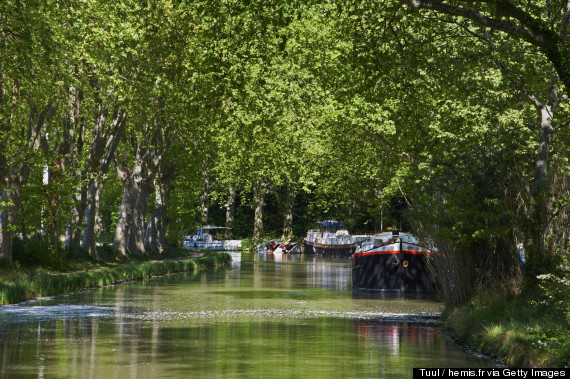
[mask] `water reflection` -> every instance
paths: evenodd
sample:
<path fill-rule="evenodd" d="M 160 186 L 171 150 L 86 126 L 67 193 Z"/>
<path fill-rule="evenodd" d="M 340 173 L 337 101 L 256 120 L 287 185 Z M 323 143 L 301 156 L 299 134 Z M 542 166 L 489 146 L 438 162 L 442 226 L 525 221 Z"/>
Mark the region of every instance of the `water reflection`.
<path fill-rule="evenodd" d="M 234 260 L 232 266 L 202 273 L 171 276 L 39 301 L 35 303 L 0 308 L 0 377 L 73 377 L 96 378 L 223 377 L 411 377 L 412 367 L 476 367 L 490 365 L 487 361 L 468 355 L 443 337 L 436 320 L 442 306 L 432 299 L 391 297 L 387 294 L 355 294 L 351 291 L 350 262 L 292 255 L 277 256 L 231 253 Z"/>
<path fill-rule="evenodd" d="M 232 259 L 231 266 L 232 271 L 239 271 L 241 267 L 241 252 L 237 251 L 230 251 L 232 252 L 228 252 L 231 256 Z"/>
<path fill-rule="evenodd" d="M 347 259 L 327 260 L 321 257 L 313 257 L 307 264 L 307 279 L 309 286 L 345 291 L 349 288 L 351 281 L 351 270 L 350 261 Z"/>

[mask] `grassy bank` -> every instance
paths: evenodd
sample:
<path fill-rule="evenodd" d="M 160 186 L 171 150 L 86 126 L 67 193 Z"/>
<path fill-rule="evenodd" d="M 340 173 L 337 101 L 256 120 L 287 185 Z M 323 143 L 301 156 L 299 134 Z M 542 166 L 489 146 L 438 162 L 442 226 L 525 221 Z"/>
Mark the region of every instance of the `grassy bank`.
<path fill-rule="evenodd" d="M 194 258 L 180 258 L 176 259 L 170 258 L 162 260 L 150 260 L 143 257 L 139 257 L 130 262 L 115 263 L 111 262 L 104 262 L 90 263 L 86 269 L 70 272 L 63 272 L 41 268 L 26 268 L 20 267 L 0 272 L 0 305 L 11 304 L 44 296 L 50 296 L 81 291 L 86 289 L 105 286 L 122 282 L 138 280 L 180 272 L 184 272 L 219 266 L 230 261 L 231 257 L 225 252 L 208 252 L 202 256 Z"/>
<path fill-rule="evenodd" d="M 445 314 L 444 318 L 446 327 L 451 335 L 458 340 L 501 361 L 508 366 L 519 367 L 568 367 L 570 363 L 570 316 L 565 308 L 560 306 L 556 299 L 537 286 L 516 291 L 507 289 L 480 293 L 468 304 Z M 570 295 L 566 294 L 565 302 Z"/>

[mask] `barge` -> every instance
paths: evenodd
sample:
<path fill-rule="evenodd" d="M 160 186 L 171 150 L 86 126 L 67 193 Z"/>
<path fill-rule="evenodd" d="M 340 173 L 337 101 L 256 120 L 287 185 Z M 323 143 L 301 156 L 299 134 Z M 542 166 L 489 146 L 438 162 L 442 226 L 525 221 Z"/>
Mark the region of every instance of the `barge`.
<path fill-rule="evenodd" d="M 426 256 L 434 255 L 429 250 L 421 246 L 418 237 L 408 233 L 402 233 L 397 230 L 393 230 L 388 232 L 377 234 L 362 244 L 352 256 L 352 277 L 353 289 L 391 290 L 415 292 L 433 292 L 433 284 L 425 263 Z"/>

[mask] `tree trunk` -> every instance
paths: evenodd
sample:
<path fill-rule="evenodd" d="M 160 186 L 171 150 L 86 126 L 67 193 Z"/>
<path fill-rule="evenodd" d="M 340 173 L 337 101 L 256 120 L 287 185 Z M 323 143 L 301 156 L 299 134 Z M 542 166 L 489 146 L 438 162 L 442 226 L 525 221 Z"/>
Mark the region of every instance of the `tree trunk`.
<path fill-rule="evenodd" d="M 134 161 L 132 170 L 117 166 L 117 172 L 119 177 L 123 183 L 123 189 L 124 193 L 122 202 L 119 208 L 119 218 L 117 222 L 114 245 L 124 256 L 130 253 L 145 253 L 144 239 L 145 235 L 145 219 L 146 205 L 149 194 L 149 189 L 148 181 L 152 179 L 152 175 L 145 170 L 145 164 L 148 151 L 142 151 L 139 145 L 136 149 Z"/>
<path fill-rule="evenodd" d="M 208 221 L 208 209 L 209 187 L 209 183 L 206 170 L 203 173 L 203 190 L 201 196 L 201 221 L 203 225 L 207 225 Z"/>
<path fill-rule="evenodd" d="M 145 218 L 146 206 L 149 195 L 149 191 L 144 188 L 144 184 L 142 182 L 137 180 L 133 189 L 134 199 L 132 211 L 132 219 L 129 240 L 129 252 L 146 253 L 144 244 L 145 236 Z"/>
<path fill-rule="evenodd" d="M 45 190 L 44 195 L 48 201 L 45 205 L 44 221 L 49 243 L 54 248 L 58 248 L 60 245 L 60 239 L 61 233 L 59 221 L 61 196 L 60 191 L 63 185 L 62 181 L 64 173 L 63 170 L 62 158 L 56 157 L 51 164 L 48 165 L 48 170 L 47 183 L 44 183 Z"/>
<path fill-rule="evenodd" d="M 83 234 L 82 247 L 87 250 L 90 256 L 95 259 L 97 258 L 96 244 L 97 230 L 96 221 L 97 221 L 103 187 L 103 178 L 93 178 L 89 184 L 86 201 L 87 205 L 85 212 L 85 228 Z"/>
<path fill-rule="evenodd" d="M 166 206 L 169 195 L 170 183 L 174 177 L 176 164 L 172 162 L 166 166 L 163 161 L 164 157 L 164 148 L 160 151 L 157 151 L 153 161 L 156 166 L 156 177 L 153 182 L 155 191 L 155 200 L 154 205 L 150 214 L 145 236 L 145 249 L 150 252 L 157 253 L 162 253 L 165 245 L 165 232 L 164 227 L 167 210 Z"/>
<path fill-rule="evenodd" d="M 103 202 L 99 213 L 100 217 L 99 216 L 100 223 L 99 236 L 102 238 L 110 236 L 110 231 L 112 224 L 112 212 L 110 206 L 110 202 L 108 201 Z"/>
<path fill-rule="evenodd" d="M 128 241 L 131 224 L 130 211 L 132 208 L 132 193 L 130 189 L 133 186 L 126 180 L 123 184 L 123 192 L 124 192 L 122 201 L 119 207 L 119 215 L 116 227 L 114 242 L 114 247 L 118 249 L 122 255 L 126 256 L 128 253 Z"/>
<path fill-rule="evenodd" d="M 267 195 L 269 191 L 269 184 L 265 182 L 259 183 L 254 187 L 253 197 L 255 210 L 254 215 L 254 224 L 253 241 L 259 241 L 263 232 L 263 209 L 265 205 Z"/>
<path fill-rule="evenodd" d="M 89 155 L 87 174 L 92 176 L 87 189 L 85 220 L 85 226 L 82 247 L 87 250 L 92 257 L 96 258 L 96 237 L 98 216 L 104 179 L 115 156 L 116 150 L 125 128 L 128 114 L 126 110 L 118 106 L 113 110 L 111 122 L 107 124 L 107 119 L 109 111 L 109 105 L 114 101 L 110 97 L 105 104 L 99 96 L 99 85 L 95 79 L 93 79 L 92 88 L 96 94 L 97 110 L 92 134 L 93 138 Z"/>
<path fill-rule="evenodd" d="M 540 135 L 535 164 L 534 180 L 532 188 L 532 194 L 535 203 L 534 208 L 536 228 L 534 233 L 535 237 L 534 246 L 528 260 L 532 262 L 533 269 L 537 269 L 538 265 L 548 264 L 547 248 L 545 243 L 548 226 L 548 217 L 550 206 L 550 181 L 548 174 L 549 153 L 552 135 L 554 131 L 552 124 L 555 109 L 559 103 L 557 87 L 554 83 L 549 89 L 548 102 L 540 107 L 540 114 L 541 118 L 540 127 Z"/>
<path fill-rule="evenodd" d="M 68 219 L 64 244 L 64 248 L 68 250 L 80 248 L 82 240 L 81 237 L 83 228 L 82 223 L 84 219 L 87 203 L 87 187 L 82 187 L 72 196 L 75 204 L 71 210 L 71 214 Z"/>
<path fill-rule="evenodd" d="M 166 195 L 165 190 L 166 186 L 162 185 L 158 179 L 155 179 L 154 183 L 155 191 L 155 202 L 149 217 L 149 221 L 147 225 L 145 236 L 145 247 L 146 251 L 154 253 L 161 253 L 164 247 L 164 242 L 163 219 L 166 213 L 165 199 Z"/>
<path fill-rule="evenodd" d="M 19 189 L 13 188 L 11 189 L 5 188 L 0 197 L 0 266 L 5 265 L 12 266 L 12 246 L 14 234 L 14 230 L 19 207 L 21 202 L 21 194 Z"/>
<path fill-rule="evenodd" d="M 296 193 L 292 185 L 287 188 L 287 194 L 285 210 L 285 215 L 283 231 L 282 240 L 288 240 L 292 238 L 293 234 L 293 216 L 295 197 Z"/>
<path fill-rule="evenodd" d="M 234 221 L 235 213 L 235 208 L 236 192 L 235 190 L 232 186 L 229 190 L 229 198 L 227 202 L 224 206 L 226 209 L 226 227 L 231 227 Z"/>
<path fill-rule="evenodd" d="M 59 247 L 60 227 L 57 223 L 61 212 L 60 205 L 63 176 L 72 176 L 82 183 L 85 176 L 78 167 L 81 154 L 83 150 L 85 137 L 85 118 L 81 116 L 81 109 L 83 97 L 83 92 L 80 88 L 73 86 L 69 90 L 67 101 L 61 107 L 65 107 L 61 122 L 61 132 L 50 136 L 53 140 L 52 144 L 44 143 L 44 153 L 49 165 L 49 175 L 48 198 L 52 198 L 50 211 L 48 215 L 52 218 L 53 243 Z M 72 247 L 77 248 L 81 245 L 81 224 L 83 220 L 85 208 L 86 189 L 72 195 L 75 206 L 71 207 L 65 230 L 64 248 L 68 249 Z M 46 134 L 46 143 L 48 138 Z"/>

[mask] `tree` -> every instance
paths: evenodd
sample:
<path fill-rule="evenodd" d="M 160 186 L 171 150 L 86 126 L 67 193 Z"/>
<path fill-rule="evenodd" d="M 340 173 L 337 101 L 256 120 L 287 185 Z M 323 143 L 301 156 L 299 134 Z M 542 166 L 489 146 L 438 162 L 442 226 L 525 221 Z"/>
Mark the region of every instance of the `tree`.
<path fill-rule="evenodd" d="M 427 9 L 439 14 L 452 16 L 441 21 L 455 23 L 471 33 L 486 41 L 495 57 L 495 64 L 499 66 L 504 76 L 510 79 L 520 91 L 526 95 L 537 109 L 540 116 L 540 127 L 532 188 L 534 225 L 532 232 L 534 236 L 531 243 L 527 244 L 532 264 L 536 270 L 543 270 L 536 266 L 545 265 L 546 269 L 552 264 L 552 253 L 547 251 L 545 244 L 548 227 L 548 215 L 551 211 L 550 202 L 550 179 L 548 174 L 549 160 L 551 153 L 551 138 L 558 127 L 554 126 L 555 112 L 562 102 L 567 101 L 567 95 L 561 95 L 557 77 L 553 81 L 549 65 L 536 59 L 534 55 L 523 53 L 535 47 L 550 63 L 564 85 L 566 92 L 570 86 L 570 35 L 567 30 L 570 19 L 570 2 L 565 1 L 541 2 L 534 4 L 512 1 L 459 1 L 452 5 L 442 1 L 408 0 L 408 4 L 411 9 Z M 524 56 L 528 64 L 537 64 L 543 67 L 537 77 L 544 82 L 543 86 L 548 88 L 546 99 L 541 101 L 535 93 L 527 87 L 527 83 L 537 79 L 528 76 L 530 70 L 521 75 L 512 75 L 509 70 L 497 53 L 495 46 L 509 44 L 508 39 L 502 36 L 491 36 L 492 31 L 498 31 L 524 42 L 519 44 L 517 56 Z M 472 25 L 480 26 L 482 30 L 472 31 Z M 566 126 L 563 122 L 559 127 Z M 494 38 L 502 40 L 497 42 Z"/>
<path fill-rule="evenodd" d="M 0 6 L 0 19 L 2 26 L 0 37 L 0 133 L 0 175 L 3 179 L 0 188 L 2 192 L 0 199 L 0 261 L 12 265 L 12 243 L 16 227 L 18 211 L 21 203 L 21 189 L 28 181 L 31 169 L 44 141 L 47 126 L 55 114 L 58 106 L 57 82 L 58 72 L 52 69 L 53 60 L 57 60 L 57 56 L 51 55 L 60 31 L 51 16 L 50 4 L 37 1 L 23 3 L 16 1 L 5 1 Z M 45 13 L 48 17 L 40 16 Z"/>
<path fill-rule="evenodd" d="M 570 19 L 570 2 L 562 0 L 554 1 L 542 1 L 536 4 L 531 4 L 515 0 L 474 0 L 459 1 L 452 5 L 442 1 L 416 0 L 406 0 L 410 9 L 426 9 L 460 18 L 469 20 L 478 25 L 500 31 L 538 47 L 552 64 L 566 88 L 570 88 L 570 37 L 568 26 Z"/>

